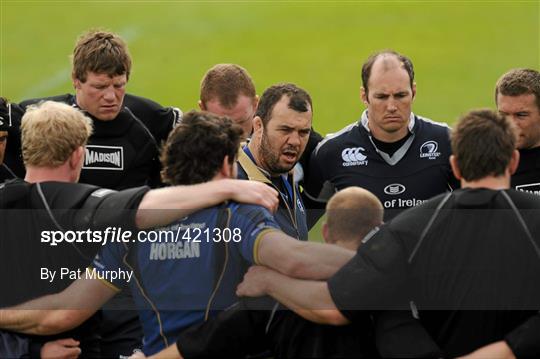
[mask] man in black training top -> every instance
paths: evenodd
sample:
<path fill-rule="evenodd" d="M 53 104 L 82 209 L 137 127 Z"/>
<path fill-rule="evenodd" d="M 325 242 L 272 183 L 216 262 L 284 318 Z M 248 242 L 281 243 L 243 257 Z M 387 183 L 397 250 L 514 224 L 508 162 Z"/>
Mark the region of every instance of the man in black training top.
<path fill-rule="evenodd" d="M 510 176 L 518 166 L 519 152 L 515 149 L 517 138 L 515 129 L 511 121 L 489 110 L 471 111 L 462 118 L 452 134 L 452 150 L 451 165 L 456 178 L 460 179 L 462 189 L 438 196 L 417 207 L 404 212 L 366 238 L 354 258 L 325 283 L 294 280 L 262 267 L 249 271 L 238 293 L 252 296 L 269 293 L 291 308 L 303 308 L 300 314 L 318 322 L 340 324 L 354 322 L 362 314 L 357 310 L 401 308 L 411 305 L 414 312 L 419 311 L 420 320 L 447 357 L 453 357 L 466 354 L 479 347 L 495 342 L 497 347 L 509 348 L 518 357 L 538 357 L 540 353 L 538 335 L 540 327 L 538 308 L 540 301 L 540 221 L 540 201 L 537 196 L 510 189 Z"/>
<path fill-rule="evenodd" d="M 361 97 L 368 110 L 363 112 L 360 120 L 325 138 L 313 152 L 310 163 L 310 175 L 306 182 L 305 191 L 311 200 L 323 202 L 335 191 L 351 186 L 358 186 L 368 189 L 380 199 L 385 209 L 385 219 L 391 218 L 403 210 L 415 206 L 436 195 L 447 191 L 457 184 L 452 176 L 448 162 L 450 154 L 449 130 L 447 126 L 416 115 L 411 112 L 411 107 L 416 94 L 413 65 L 410 59 L 393 51 L 383 51 L 370 56 L 362 68 L 362 80 Z"/>
<path fill-rule="evenodd" d="M 516 190 L 523 191 L 540 195 L 540 73 L 532 69 L 514 69 L 503 75 L 498 81 L 496 87 L 496 104 L 500 113 L 511 118 L 520 132 L 516 146 L 520 153 L 520 162 L 516 172 L 512 175 L 511 184 Z"/>

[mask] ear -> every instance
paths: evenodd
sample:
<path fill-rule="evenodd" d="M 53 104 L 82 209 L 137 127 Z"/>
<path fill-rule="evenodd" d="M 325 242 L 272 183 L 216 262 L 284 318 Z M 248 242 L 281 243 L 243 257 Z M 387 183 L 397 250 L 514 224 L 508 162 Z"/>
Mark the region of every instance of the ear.
<path fill-rule="evenodd" d="M 199 109 L 202 111 L 207 111 L 205 104 L 201 101 L 203 100 L 199 100 L 198 103 Z"/>
<path fill-rule="evenodd" d="M 263 128 L 263 124 L 262 120 L 259 116 L 255 116 L 253 119 L 253 133 L 262 133 Z"/>
<path fill-rule="evenodd" d="M 360 89 L 361 99 L 365 106 L 366 104 L 366 107 L 369 103 L 368 99 L 368 95 L 364 87 L 362 86 Z"/>
<path fill-rule="evenodd" d="M 332 242 L 329 237 L 329 229 L 326 221 L 322 225 L 322 235 L 325 243 L 330 244 L 332 244 Z"/>
<path fill-rule="evenodd" d="M 451 155 L 449 160 L 450 162 L 451 168 L 454 175 L 458 180 L 462 180 L 462 178 L 461 174 L 457 161 L 456 157 L 453 155 Z"/>
<path fill-rule="evenodd" d="M 226 155 L 223 160 L 221 168 L 219 172 L 224 178 L 232 178 L 233 174 L 233 169 L 230 163 L 229 164 L 229 159 L 228 155 Z"/>
<path fill-rule="evenodd" d="M 412 87 L 412 98 L 414 101 L 416 94 L 416 82 L 413 82 Z"/>
<path fill-rule="evenodd" d="M 520 154 L 518 150 L 514 150 L 512 154 L 512 156 L 510 160 L 509 167 L 510 175 L 513 175 L 516 171 L 519 164 L 520 156 Z"/>
<path fill-rule="evenodd" d="M 71 75 L 73 86 L 76 89 L 80 89 L 81 87 L 81 82 L 76 76 L 74 72 L 73 71 Z"/>
<path fill-rule="evenodd" d="M 83 146 L 79 146 L 76 150 L 74 150 L 68 160 L 69 161 L 69 165 L 71 169 L 78 169 L 78 168 L 84 157 L 85 151 Z"/>
<path fill-rule="evenodd" d="M 259 102 L 259 96 L 257 95 L 255 95 L 255 98 L 253 100 L 253 106 L 256 112 Z"/>

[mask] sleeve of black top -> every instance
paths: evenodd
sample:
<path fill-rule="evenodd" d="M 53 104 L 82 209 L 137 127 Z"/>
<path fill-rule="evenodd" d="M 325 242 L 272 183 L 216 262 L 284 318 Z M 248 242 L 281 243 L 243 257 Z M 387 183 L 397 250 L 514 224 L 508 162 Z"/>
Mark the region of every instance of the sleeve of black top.
<path fill-rule="evenodd" d="M 104 229 L 108 227 L 120 227 L 124 230 L 137 231 L 135 220 L 138 207 L 144 196 L 150 190 L 147 186 L 143 186 L 112 193 L 108 194 L 99 204 L 94 212 L 91 222 L 92 229 Z"/>
<path fill-rule="evenodd" d="M 345 317 L 354 322 L 357 315 L 361 315 L 361 310 L 406 310 L 410 307 L 408 303 L 411 296 L 405 252 L 403 246 L 385 225 L 376 234 L 359 247 L 357 254 L 328 281 L 330 294 L 336 306 Z"/>
<path fill-rule="evenodd" d="M 540 358 L 540 312 L 539 312 L 517 328 L 508 334 L 505 338 L 505 340 L 517 358 Z"/>
<path fill-rule="evenodd" d="M 386 358 L 428 358 L 443 357 L 442 351 L 419 321 L 413 317 L 411 311 L 382 311 L 375 313 L 375 336 L 377 348 L 381 357 Z"/>

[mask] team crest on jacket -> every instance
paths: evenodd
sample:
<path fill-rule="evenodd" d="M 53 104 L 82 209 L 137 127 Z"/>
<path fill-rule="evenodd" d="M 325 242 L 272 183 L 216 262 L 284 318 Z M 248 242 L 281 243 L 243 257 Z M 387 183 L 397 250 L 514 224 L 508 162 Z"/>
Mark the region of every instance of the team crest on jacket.
<path fill-rule="evenodd" d="M 343 150 L 341 154 L 343 161 L 343 167 L 356 166 L 364 166 L 368 164 L 367 156 L 361 152 L 366 150 L 360 146 L 355 148 L 347 148 Z"/>
<path fill-rule="evenodd" d="M 429 160 L 435 159 L 441 155 L 441 153 L 437 152 L 438 148 L 438 143 L 435 141 L 430 140 L 430 141 L 425 142 L 420 148 L 420 158 L 426 158 L 431 159 Z"/>
<path fill-rule="evenodd" d="M 110 170 L 124 170 L 124 158 L 123 147 L 119 146 L 87 145 L 85 151 L 85 157 L 83 169 Z"/>

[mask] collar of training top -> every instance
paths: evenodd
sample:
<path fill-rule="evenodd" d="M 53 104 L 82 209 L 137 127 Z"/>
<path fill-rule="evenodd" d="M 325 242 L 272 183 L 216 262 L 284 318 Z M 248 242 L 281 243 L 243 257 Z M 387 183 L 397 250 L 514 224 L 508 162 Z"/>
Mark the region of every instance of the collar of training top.
<path fill-rule="evenodd" d="M 369 121 L 368 116 L 368 111 L 366 110 L 365 109 L 361 116 L 361 123 L 364 128 L 370 133 L 372 133 L 371 132 L 368 125 Z M 413 129 L 415 124 L 415 116 L 413 112 L 411 112 L 409 121 L 408 126 L 409 132 L 414 133 Z"/>

